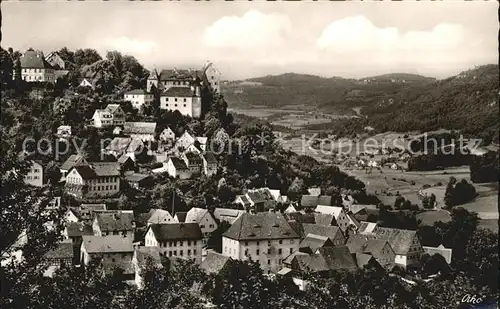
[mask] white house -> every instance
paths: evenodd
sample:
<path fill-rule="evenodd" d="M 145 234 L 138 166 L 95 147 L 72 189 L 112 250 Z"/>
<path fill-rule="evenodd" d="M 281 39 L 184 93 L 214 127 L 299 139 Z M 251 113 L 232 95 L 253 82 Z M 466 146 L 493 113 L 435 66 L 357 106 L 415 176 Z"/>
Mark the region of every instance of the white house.
<path fill-rule="evenodd" d="M 188 211 L 184 223 L 197 223 L 202 231 L 204 245 L 211 235 L 213 231 L 217 230 L 217 224 L 215 220 L 207 209 L 197 208 L 193 207 Z"/>
<path fill-rule="evenodd" d="M 55 75 L 55 71 L 53 67 L 46 61 L 44 56 L 41 51 L 34 51 L 33 49 L 29 49 L 20 57 L 21 71 L 21 79 L 27 82 L 44 82 L 55 83 L 56 80 Z"/>
<path fill-rule="evenodd" d="M 101 262 L 106 274 L 107 273 L 112 273 L 114 268 L 120 268 L 124 270 L 124 274 L 129 275 L 134 273 L 132 261 L 134 252 L 133 243 L 133 239 L 129 237 L 124 237 L 120 235 L 112 235 L 104 237 L 83 235 L 82 238 L 82 242 L 80 250 L 81 261 L 84 265 L 88 265 L 93 258 L 102 258 Z"/>
<path fill-rule="evenodd" d="M 124 125 L 125 121 L 125 114 L 121 108 L 119 104 L 108 104 L 105 109 L 97 109 L 94 113 L 92 119 L 95 127 L 99 128 L 111 126 L 119 126 Z"/>
<path fill-rule="evenodd" d="M 343 208 L 344 207 L 329 206 L 319 205 L 315 208 L 315 212 L 334 216 L 338 226 L 343 232 L 345 232 L 351 223 Z"/>
<path fill-rule="evenodd" d="M 193 87 L 172 87 L 166 90 L 161 94 L 160 99 L 160 108 L 164 110 L 179 111 L 183 115 L 188 116 L 194 118 L 199 118 L 201 115 L 201 92 L 199 87 Z"/>
<path fill-rule="evenodd" d="M 71 168 L 66 177 L 65 192 L 80 198 L 85 197 L 104 197 L 113 196 L 120 192 L 120 171 L 119 164 L 115 162 L 104 162 L 102 163 L 92 163 L 92 165 L 78 165 Z"/>
<path fill-rule="evenodd" d="M 172 223 L 170 224 L 151 224 L 147 229 L 145 236 L 145 246 L 159 247 L 161 255 L 171 258 L 177 258 L 194 259 L 198 264 L 201 263 L 202 257 L 202 233 L 198 223 Z"/>
<path fill-rule="evenodd" d="M 93 232 L 95 236 L 100 236 L 119 235 L 133 239 L 134 237 L 135 224 L 133 211 L 129 210 L 105 210 L 101 211 L 94 211 L 94 219 L 92 225 Z"/>
<path fill-rule="evenodd" d="M 177 140 L 175 146 L 179 149 L 181 148 L 185 150 L 191 145 L 194 144 L 195 140 L 196 140 L 194 136 L 189 133 L 190 132 L 185 131 Z"/>
<path fill-rule="evenodd" d="M 166 170 L 171 177 L 176 178 L 184 179 L 188 179 L 190 178 L 192 174 L 189 168 L 186 164 L 185 161 L 179 158 L 175 157 L 170 157 L 167 162 L 166 166 Z"/>
<path fill-rule="evenodd" d="M 148 226 L 152 224 L 160 224 L 177 223 L 169 212 L 165 210 L 159 209 L 151 209 L 149 213 L 149 219 L 147 220 L 147 224 Z"/>
<path fill-rule="evenodd" d="M 35 161 L 31 161 L 31 166 L 28 171 L 26 176 L 25 177 L 24 182 L 29 185 L 37 187 L 42 187 L 43 185 L 43 166 L 41 162 L 36 160 Z"/>
<path fill-rule="evenodd" d="M 277 213 L 264 212 L 255 214 L 243 213 L 223 235 L 222 253 L 225 255 L 237 260 L 245 260 L 250 258 L 255 261 L 258 261 L 262 269 L 267 273 L 276 272 L 282 268 L 282 263 L 285 258 L 299 249 L 300 237 L 281 214 Z"/>
<path fill-rule="evenodd" d="M 130 91 L 125 92 L 124 97 L 124 101 L 132 102 L 131 103 L 133 107 L 134 108 L 140 110 L 141 106 L 148 105 L 150 105 L 154 100 L 154 95 L 142 89 L 135 89 Z"/>
<path fill-rule="evenodd" d="M 160 140 L 165 141 L 171 141 L 175 140 L 175 134 L 171 128 L 170 127 L 166 127 L 160 134 Z"/>

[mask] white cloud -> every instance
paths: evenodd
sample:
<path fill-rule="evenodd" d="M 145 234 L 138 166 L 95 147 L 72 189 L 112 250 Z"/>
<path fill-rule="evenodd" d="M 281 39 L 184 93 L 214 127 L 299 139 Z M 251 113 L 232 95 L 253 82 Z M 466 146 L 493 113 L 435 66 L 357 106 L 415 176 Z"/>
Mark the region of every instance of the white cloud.
<path fill-rule="evenodd" d="M 291 21 L 286 15 L 274 14 L 264 14 L 255 10 L 250 10 L 241 17 L 235 16 L 226 16 L 218 20 L 206 29 L 204 35 L 204 42 L 211 47 L 240 48 L 242 49 L 255 47 L 260 48 L 271 48 L 279 46 L 286 42 L 286 38 L 291 31 Z"/>
<path fill-rule="evenodd" d="M 461 46 L 465 43 L 465 28 L 459 25 L 449 24 L 439 24 L 430 31 L 411 31 L 403 34 L 399 32 L 397 28 L 379 28 L 374 25 L 364 16 L 355 16 L 346 18 L 333 22 L 325 28 L 317 41 L 317 46 L 325 50 L 335 51 L 337 53 L 368 53 L 370 57 L 379 56 L 383 54 L 387 57 L 397 56 L 403 58 L 410 56 L 430 56 L 434 58 L 446 56 L 447 53 Z"/>

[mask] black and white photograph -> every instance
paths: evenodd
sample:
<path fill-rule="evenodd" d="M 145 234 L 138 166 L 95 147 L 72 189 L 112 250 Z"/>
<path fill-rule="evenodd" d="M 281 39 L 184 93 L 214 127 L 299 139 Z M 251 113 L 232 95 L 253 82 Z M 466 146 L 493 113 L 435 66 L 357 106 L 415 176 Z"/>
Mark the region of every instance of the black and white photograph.
<path fill-rule="evenodd" d="M 499 269 L 498 226 L 500 98 L 498 1 L 188 1 L 81 1 L 45 0 L 37 1 L 0 1 L 0 86 L 1 94 L 0 307 L 7 309 L 498 309 Z"/>

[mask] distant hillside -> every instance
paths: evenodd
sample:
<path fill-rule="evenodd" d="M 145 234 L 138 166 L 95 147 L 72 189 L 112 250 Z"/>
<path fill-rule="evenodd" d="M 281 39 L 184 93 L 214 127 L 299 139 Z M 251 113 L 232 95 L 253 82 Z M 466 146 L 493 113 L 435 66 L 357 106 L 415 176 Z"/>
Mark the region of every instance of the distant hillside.
<path fill-rule="evenodd" d="M 402 73 L 388 73 L 390 74 L 385 74 L 376 76 L 361 78 L 360 80 L 386 81 L 390 82 L 394 80 L 395 81 L 416 82 L 432 82 L 436 80 L 435 78 L 428 77 L 416 74 Z"/>
<path fill-rule="evenodd" d="M 500 94 L 498 65 L 485 65 L 461 73 L 456 76 L 434 82 L 424 87 L 413 87 L 402 90 L 395 94 L 392 104 L 373 102 L 364 106 L 360 112 L 368 116 L 370 124 L 381 131 L 405 131 L 416 130 L 427 131 L 442 128 L 459 130 L 467 134 L 489 138 L 498 139 L 499 123 L 498 112 L 499 114 L 498 95 Z"/>

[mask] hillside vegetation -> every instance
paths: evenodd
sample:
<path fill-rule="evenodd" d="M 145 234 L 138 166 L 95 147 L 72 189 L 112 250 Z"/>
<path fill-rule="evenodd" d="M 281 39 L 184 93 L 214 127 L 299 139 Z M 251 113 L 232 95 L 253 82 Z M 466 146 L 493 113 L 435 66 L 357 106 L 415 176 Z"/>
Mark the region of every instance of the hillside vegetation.
<path fill-rule="evenodd" d="M 239 81 L 226 84 L 223 90 L 229 104 L 233 106 L 278 108 L 288 106 L 293 106 L 307 110 L 319 110 L 330 113 L 352 114 L 352 108 L 360 108 L 361 113 L 369 118 L 361 124 L 373 126 L 378 132 L 391 131 L 403 132 L 417 130 L 426 131 L 442 128 L 459 130 L 467 134 L 484 136 L 493 139 L 498 136 L 498 107 L 499 81 L 498 65 L 485 65 L 463 72 L 456 76 L 441 80 L 413 74 L 393 73 L 356 80 L 336 77 L 330 78 L 289 73 L 275 76 L 268 76 L 250 79 L 251 87 Z M 338 127 L 335 120 L 330 124 L 320 124 L 321 129 L 332 129 Z"/>

